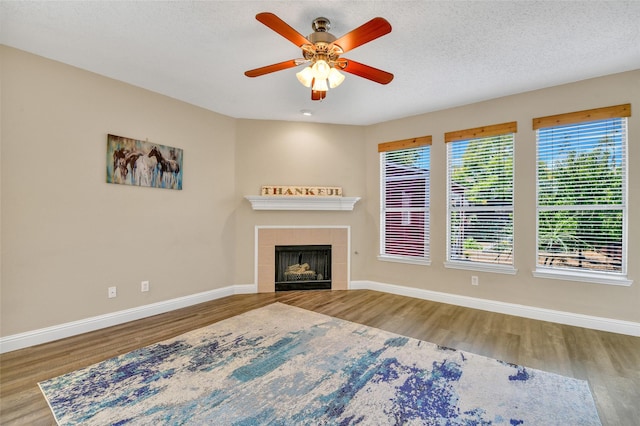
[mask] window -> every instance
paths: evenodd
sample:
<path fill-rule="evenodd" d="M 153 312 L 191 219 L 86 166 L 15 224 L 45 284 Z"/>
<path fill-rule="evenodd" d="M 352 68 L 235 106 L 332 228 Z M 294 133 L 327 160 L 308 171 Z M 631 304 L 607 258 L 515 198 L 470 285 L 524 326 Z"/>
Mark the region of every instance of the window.
<path fill-rule="evenodd" d="M 447 267 L 515 273 L 513 265 L 513 198 L 514 176 L 513 168 L 514 144 L 514 134 L 517 130 L 517 122 L 512 122 L 447 133 L 444 135 L 447 146 L 447 167 L 448 227 Z"/>
<path fill-rule="evenodd" d="M 626 278 L 627 165 L 627 117 L 631 115 L 629 104 L 534 119 L 533 126 L 537 133 L 537 259 L 536 276 L 628 285 Z"/>
<path fill-rule="evenodd" d="M 381 200 L 380 259 L 412 263 L 429 264 L 429 223 L 430 155 L 431 135 L 419 138 L 385 143 L 377 146 L 380 154 Z"/>

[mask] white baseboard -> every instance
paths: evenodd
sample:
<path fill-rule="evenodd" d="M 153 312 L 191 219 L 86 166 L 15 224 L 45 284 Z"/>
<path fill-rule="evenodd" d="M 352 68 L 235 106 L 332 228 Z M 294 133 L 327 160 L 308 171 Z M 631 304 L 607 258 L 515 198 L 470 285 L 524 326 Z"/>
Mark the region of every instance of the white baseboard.
<path fill-rule="evenodd" d="M 433 301 L 545 321 L 640 337 L 640 323 L 592 316 L 483 299 L 438 292 L 370 281 L 350 281 L 349 289 L 367 289 Z M 112 313 L 0 338 L 0 353 L 4 353 L 124 323 L 236 294 L 248 294 L 257 293 L 257 284 L 236 285 Z"/>
<path fill-rule="evenodd" d="M 599 317 L 516 304 L 438 292 L 370 281 L 351 281 L 349 289 L 367 289 L 449 304 L 522 317 L 599 330 L 634 336 L 640 336 L 640 323 Z"/>
<path fill-rule="evenodd" d="M 236 285 L 160 302 L 76 321 L 0 338 L 0 353 L 8 352 L 96 330 L 128 322 L 209 301 L 236 294 L 257 293 L 257 285 Z"/>

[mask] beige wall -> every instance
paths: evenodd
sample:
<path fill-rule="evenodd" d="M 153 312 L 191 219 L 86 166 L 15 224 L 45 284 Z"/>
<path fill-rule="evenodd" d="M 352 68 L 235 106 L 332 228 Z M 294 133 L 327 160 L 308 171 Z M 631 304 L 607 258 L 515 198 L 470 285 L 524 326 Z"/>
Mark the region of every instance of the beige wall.
<path fill-rule="evenodd" d="M 2 187 L 2 277 L 1 324 L 3 336 L 51 326 L 227 286 L 233 282 L 233 258 L 234 234 L 233 211 L 235 207 L 234 170 L 235 120 L 147 91 L 20 51 L 0 46 L 1 59 Z M 184 149 L 184 185 L 181 191 L 107 184 L 105 178 L 107 132 Z M 150 280 L 151 292 L 140 293 L 140 280 Z M 118 298 L 107 299 L 108 286 L 118 286 Z"/>
<path fill-rule="evenodd" d="M 378 223 L 377 211 L 379 200 L 379 163 L 377 143 L 425 135 L 433 135 L 431 186 L 431 247 L 432 265 L 427 267 L 377 261 L 375 252 L 367 252 L 368 279 L 375 281 L 455 294 L 551 309 L 631 321 L 640 321 L 640 143 L 640 70 L 502 98 L 458 108 L 436 112 L 370 126 L 366 129 L 367 193 L 367 213 Z M 628 275 L 635 283 L 628 287 L 535 278 L 531 275 L 535 265 L 535 211 L 536 203 L 535 180 L 535 133 L 532 129 L 532 118 L 620 104 L 632 103 L 632 116 L 629 120 L 629 230 Z M 511 121 L 519 122 L 515 145 L 515 217 L 514 221 L 515 243 L 515 265 L 518 271 L 516 276 L 444 268 L 446 250 L 446 151 L 443 139 L 446 132 Z M 378 247 L 378 235 L 371 231 L 366 247 Z M 470 285 L 472 275 L 478 275 L 480 284 L 477 288 Z"/>
<path fill-rule="evenodd" d="M 253 120 L 238 120 L 236 147 L 236 186 L 238 203 L 236 213 L 236 284 L 254 283 L 254 230 L 257 225 L 305 226 L 322 225 L 345 225 L 351 227 L 351 275 L 353 279 L 363 279 L 365 275 L 364 259 L 359 253 L 366 249 L 363 244 L 366 232 L 373 232 L 367 224 L 363 199 L 355 204 L 354 211 L 253 211 L 249 202 L 243 198 L 247 195 L 260 195 L 260 186 L 267 185 L 341 186 L 346 197 L 363 197 L 366 192 L 364 150 L 364 128 L 357 126 L 334 125 Z"/>
<path fill-rule="evenodd" d="M 367 127 L 233 119 L 103 77 L 13 49 L 1 47 L 1 250 L 1 336 L 6 336 L 238 284 L 254 284 L 254 230 L 256 225 L 351 226 L 351 280 L 366 280 L 631 321 L 640 321 L 640 244 L 640 195 L 636 186 L 640 179 L 640 86 L 640 71 L 605 77 Z M 629 125 L 630 174 L 629 277 L 635 281 L 630 288 L 533 278 L 535 220 L 535 137 L 530 125 L 533 117 L 630 102 L 634 106 Z M 518 272 L 516 276 L 445 269 L 445 161 L 443 132 L 517 120 L 515 253 Z M 377 261 L 379 200 L 377 143 L 432 134 L 432 266 L 420 266 Z M 107 132 L 184 148 L 184 190 L 178 191 L 105 184 L 105 148 Z M 353 211 L 309 212 L 253 211 L 244 195 L 258 195 L 261 185 L 341 185 L 346 196 L 362 196 Z M 151 280 L 151 292 L 139 293 L 140 280 Z M 119 297 L 107 300 L 106 289 L 118 285 Z M 470 275 L 480 276 L 479 287 L 470 286 Z"/>

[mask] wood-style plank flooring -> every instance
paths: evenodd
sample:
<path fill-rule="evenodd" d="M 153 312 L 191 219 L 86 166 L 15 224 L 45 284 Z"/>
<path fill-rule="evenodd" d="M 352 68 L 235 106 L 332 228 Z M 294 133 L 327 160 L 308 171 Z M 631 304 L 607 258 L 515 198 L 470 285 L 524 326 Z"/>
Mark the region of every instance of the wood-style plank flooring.
<path fill-rule="evenodd" d="M 263 294 L 236 295 L 105 329 L 0 355 L 0 425 L 54 425 L 55 421 L 36 383 L 127 352 L 277 301 L 408 336 L 506 361 L 589 381 L 603 425 L 640 426 L 640 338 L 493 313 L 367 290 L 344 291 L 300 291 Z"/>

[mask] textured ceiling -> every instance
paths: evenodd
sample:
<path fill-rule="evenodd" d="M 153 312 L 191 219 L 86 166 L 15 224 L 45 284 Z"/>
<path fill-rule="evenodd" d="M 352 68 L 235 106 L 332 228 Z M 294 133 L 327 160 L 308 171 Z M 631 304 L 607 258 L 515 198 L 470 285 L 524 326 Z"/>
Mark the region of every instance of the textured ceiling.
<path fill-rule="evenodd" d="M 365 125 L 618 72 L 640 69 L 640 1 L 294 1 L 134 1 L 30 2 L 1 0 L 0 5 L 0 39 L 1 43 L 157 92 L 231 117 Z M 350 74 L 340 87 L 329 91 L 326 100 L 311 102 L 309 90 L 298 83 L 294 68 L 255 78 L 245 77 L 243 71 L 302 56 L 297 47 L 256 20 L 255 14 L 265 11 L 273 12 L 302 34 L 309 35 L 313 18 L 324 16 L 331 20 L 331 33 L 339 37 L 378 15 L 387 19 L 394 28 L 391 33 L 351 51 L 343 56 L 395 74 L 392 83 L 384 86 Z M 302 117 L 300 110 L 312 110 L 313 117 Z"/>

